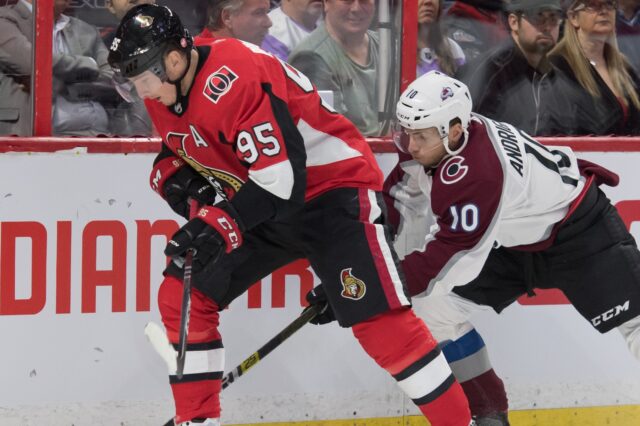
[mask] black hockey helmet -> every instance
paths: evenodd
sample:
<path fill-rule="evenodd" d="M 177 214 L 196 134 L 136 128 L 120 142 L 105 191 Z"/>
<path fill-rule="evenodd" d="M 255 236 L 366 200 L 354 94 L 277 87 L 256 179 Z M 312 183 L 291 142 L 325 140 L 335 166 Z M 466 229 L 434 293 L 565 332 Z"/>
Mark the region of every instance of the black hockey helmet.
<path fill-rule="evenodd" d="M 126 78 L 134 77 L 148 70 L 159 77 L 162 81 L 166 80 L 163 57 L 169 49 L 176 49 L 188 52 L 193 48 L 193 40 L 188 31 L 182 24 L 178 16 L 166 7 L 153 4 L 137 5 L 126 13 L 117 29 L 110 50 L 108 61 L 115 72 Z"/>

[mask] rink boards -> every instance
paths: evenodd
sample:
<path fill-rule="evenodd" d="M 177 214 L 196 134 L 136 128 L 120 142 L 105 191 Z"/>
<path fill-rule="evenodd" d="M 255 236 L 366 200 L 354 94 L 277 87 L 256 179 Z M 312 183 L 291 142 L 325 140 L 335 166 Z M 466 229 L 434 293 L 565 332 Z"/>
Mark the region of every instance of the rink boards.
<path fill-rule="evenodd" d="M 159 321 L 155 300 L 165 258 L 161 254 L 167 237 L 182 223 L 148 186 L 148 171 L 154 154 L 88 154 L 75 150 L 61 153 L 5 153 L 0 156 L 0 326 L 3 343 L 0 355 L 0 426 L 27 425 L 127 425 L 143 416 L 142 425 L 159 425 L 173 413 L 165 367 L 146 342 L 142 331 L 148 320 Z M 552 419 L 597 419 L 579 421 L 580 425 L 601 424 L 598 415 L 615 425 L 640 424 L 640 364 L 631 357 L 616 330 L 602 336 L 556 295 L 547 293 L 546 298 L 515 304 L 500 316 L 485 314 L 472 318 L 486 342 L 497 371 L 505 381 L 512 410 L 567 408 L 563 411 L 514 412 L 515 425 L 554 424 L 542 419 L 548 412 Z M 392 380 L 369 360 L 355 343 L 350 332 L 333 324 L 321 327 L 307 326 L 223 393 L 224 424 L 295 422 L 340 419 L 371 419 L 358 425 L 424 424 L 403 416 L 417 413 L 411 402 L 405 399 Z M 267 277 L 222 314 L 222 330 L 229 370 L 298 315 L 304 295 L 316 279 L 303 261 Z M 615 169 L 622 176 L 621 186 L 605 190 L 621 212 L 636 238 L 640 237 L 640 169 L 640 152 L 583 152 L 579 156 Z M 385 170 L 394 163 L 392 154 L 378 155 Z M 356 424 L 349 422 L 316 422 L 328 425 Z M 612 408 L 580 410 L 592 406 Z"/>

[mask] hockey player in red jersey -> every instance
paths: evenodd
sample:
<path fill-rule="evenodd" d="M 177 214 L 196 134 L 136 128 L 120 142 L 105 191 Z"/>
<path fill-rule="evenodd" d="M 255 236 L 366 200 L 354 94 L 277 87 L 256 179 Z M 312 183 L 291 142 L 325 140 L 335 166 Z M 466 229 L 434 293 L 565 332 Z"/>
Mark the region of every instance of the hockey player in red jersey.
<path fill-rule="evenodd" d="M 399 163 L 386 180 L 384 190 L 391 222 L 397 231 L 396 246 L 411 295 L 415 297 L 414 307 L 443 347 L 443 352 L 466 393 L 478 425 L 507 425 L 507 399 L 503 383 L 493 370 L 483 341 L 468 319 L 475 311 L 492 309 L 499 313 L 523 294 L 534 295 L 534 288 L 557 288 L 562 290 L 579 313 L 601 333 L 618 328 L 634 356 L 640 359 L 640 252 L 617 212 L 600 188 L 601 184 L 618 185 L 617 175 L 597 165 L 581 160 L 567 147 L 546 147 L 509 124 L 494 121 L 472 113 L 472 101 L 465 85 L 441 73 L 431 72 L 414 81 L 401 96 L 397 106 L 397 117 L 405 136 L 395 139 L 401 150 Z"/>
<path fill-rule="evenodd" d="M 133 8 L 122 20 L 110 49 L 109 62 L 121 76 L 128 79 L 144 99 L 150 115 L 164 143 L 151 172 L 151 185 L 179 214 L 186 216 L 189 196 L 205 204 L 170 240 L 164 252 L 174 259 L 166 268 L 158 296 L 160 313 L 170 341 L 178 342 L 184 254 L 193 247 L 193 291 L 185 369 L 181 379 L 171 370 L 170 381 L 176 407 L 176 425 L 220 425 L 220 397 L 224 350 L 218 326 L 219 312 L 254 283 L 277 268 L 299 258 L 307 257 L 325 286 L 326 294 L 340 325 L 350 327 L 363 349 L 383 368 L 388 371 L 434 426 L 466 426 L 472 421 L 464 394 L 423 321 L 413 314 L 383 214 L 382 175 L 367 144 L 353 125 L 323 102 L 308 79 L 292 67 L 255 46 L 235 39 L 220 39 L 196 48 L 177 16 L 165 7 L 147 5 Z"/>

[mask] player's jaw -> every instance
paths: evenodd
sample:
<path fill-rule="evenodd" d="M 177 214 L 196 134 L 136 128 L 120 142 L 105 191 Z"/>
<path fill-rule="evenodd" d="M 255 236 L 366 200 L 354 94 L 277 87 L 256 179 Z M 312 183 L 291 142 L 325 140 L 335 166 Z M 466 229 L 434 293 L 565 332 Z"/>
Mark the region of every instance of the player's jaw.
<path fill-rule="evenodd" d="M 149 71 L 145 71 L 145 72 L 132 78 L 131 79 L 140 98 L 154 100 L 168 106 L 172 105 L 177 101 L 176 86 L 167 82 L 162 82 L 159 78 Z"/>
<path fill-rule="evenodd" d="M 167 83 L 163 83 L 161 87 L 156 90 L 152 92 L 148 91 L 139 95 L 144 99 L 153 100 L 161 103 L 166 106 L 170 106 L 176 103 L 177 98 L 176 93 L 176 89 L 174 85 Z"/>
<path fill-rule="evenodd" d="M 440 163 L 447 153 L 445 149 L 439 134 L 435 128 L 408 131 L 409 138 L 408 152 L 417 162 L 426 167 L 433 167 Z"/>

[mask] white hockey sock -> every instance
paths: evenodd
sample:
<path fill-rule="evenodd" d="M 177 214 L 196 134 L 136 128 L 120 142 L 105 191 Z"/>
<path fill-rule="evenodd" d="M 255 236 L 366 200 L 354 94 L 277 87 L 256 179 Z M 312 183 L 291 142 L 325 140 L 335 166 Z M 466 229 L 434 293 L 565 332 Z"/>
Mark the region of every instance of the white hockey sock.
<path fill-rule="evenodd" d="M 214 418 L 209 418 L 205 420 L 203 421 L 205 422 L 197 422 L 188 421 L 181 423 L 176 426 L 221 426 L 220 419 L 218 418 L 212 419 Z"/>

